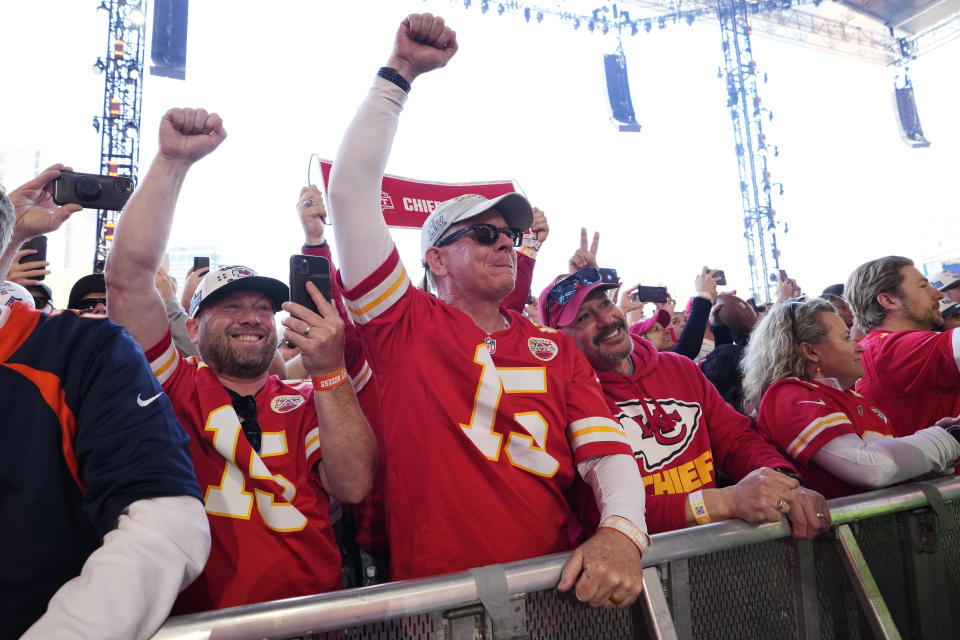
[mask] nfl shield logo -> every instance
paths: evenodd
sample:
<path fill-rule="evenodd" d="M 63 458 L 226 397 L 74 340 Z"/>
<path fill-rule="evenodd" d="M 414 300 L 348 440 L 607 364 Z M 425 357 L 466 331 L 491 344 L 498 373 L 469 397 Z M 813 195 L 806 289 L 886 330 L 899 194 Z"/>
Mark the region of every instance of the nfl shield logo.
<path fill-rule="evenodd" d="M 496 349 L 496 341 L 490 337 L 488 335 L 485 339 L 485 344 L 488 350 L 491 355 L 495 353 Z"/>

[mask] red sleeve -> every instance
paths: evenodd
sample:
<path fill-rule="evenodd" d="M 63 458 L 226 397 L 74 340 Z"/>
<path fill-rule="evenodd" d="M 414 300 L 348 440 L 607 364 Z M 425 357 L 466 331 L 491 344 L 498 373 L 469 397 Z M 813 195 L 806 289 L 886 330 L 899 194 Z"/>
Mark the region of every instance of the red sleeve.
<path fill-rule="evenodd" d="M 789 455 L 804 464 L 808 464 L 816 452 L 825 444 L 838 436 L 850 433 L 859 435 L 842 407 L 826 393 L 821 393 L 799 381 L 784 380 L 774 384 L 765 393 L 760 405 L 758 425 L 763 436 Z"/>
<path fill-rule="evenodd" d="M 646 520 L 648 528 L 648 533 L 652 534 L 687 528 L 686 507 L 687 493 L 652 495 L 648 493 L 646 497 Z"/>
<path fill-rule="evenodd" d="M 595 456 L 617 454 L 633 455 L 625 430 L 618 420 L 614 418 L 592 367 L 570 338 L 563 334 L 556 334 L 561 341 L 561 348 L 572 355 L 573 360 L 570 375 L 567 381 L 567 405 L 566 409 L 568 422 L 566 434 L 577 463 Z"/>
<path fill-rule="evenodd" d="M 536 260 L 518 251 L 517 256 L 517 274 L 514 290 L 501 301 L 500 306 L 500 311 L 512 310 L 522 313 L 530 293 L 534 268 Z"/>
<path fill-rule="evenodd" d="M 773 446 L 752 429 L 749 418 L 739 413 L 723 399 L 717 390 L 705 377 L 700 370 L 696 369 L 703 391 L 703 401 L 704 413 L 709 429 L 711 445 L 714 457 L 714 464 L 738 482 L 752 471 L 760 467 L 785 468 L 799 475 L 794 465 L 790 462 Z"/>

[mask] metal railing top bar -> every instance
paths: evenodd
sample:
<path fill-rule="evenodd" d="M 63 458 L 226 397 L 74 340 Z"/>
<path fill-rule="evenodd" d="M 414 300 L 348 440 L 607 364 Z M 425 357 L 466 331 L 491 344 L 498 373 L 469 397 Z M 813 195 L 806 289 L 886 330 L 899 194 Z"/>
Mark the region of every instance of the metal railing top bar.
<path fill-rule="evenodd" d="M 154 637 L 159 640 L 185 640 L 245 638 L 285 638 L 389 619 L 463 607 L 479 602 L 476 584 L 470 571 L 447 575 L 257 604 L 170 618 Z M 784 517 L 780 522 L 752 525 L 738 519 L 654 535 L 653 545 L 644 556 L 644 566 L 654 566 L 677 559 L 692 557 L 789 536 L 791 532 L 789 522 Z M 829 501 L 833 526 L 927 505 L 927 498 L 917 485 L 903 485 Z M 502 565 L 510 593 L 526 593 L 552 588 L 557 584 L 563 566 L 570 554 L 562 553 Z M 947 501 L 960 499 L 960 476 L 929 480 Z"/>

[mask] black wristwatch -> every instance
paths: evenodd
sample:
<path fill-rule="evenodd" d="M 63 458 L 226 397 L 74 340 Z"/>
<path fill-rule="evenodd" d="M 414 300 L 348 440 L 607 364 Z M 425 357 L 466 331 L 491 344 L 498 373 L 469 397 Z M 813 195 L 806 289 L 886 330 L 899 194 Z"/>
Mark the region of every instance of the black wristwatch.
<path fill-rule="evenodd" d="M 788 468 L 784 467 L 776 467 L 772 469 L 796 480 L 802 487 L 804 484 L 802 477 L 794 471 Z M 957 430 L 960 431 L 960 429 Z"/>
<path fill-rule="evenodd" d="M 942 428 L 954 438 L 960 444 L 960 427 L 953 425 L 942 426 Z"/>

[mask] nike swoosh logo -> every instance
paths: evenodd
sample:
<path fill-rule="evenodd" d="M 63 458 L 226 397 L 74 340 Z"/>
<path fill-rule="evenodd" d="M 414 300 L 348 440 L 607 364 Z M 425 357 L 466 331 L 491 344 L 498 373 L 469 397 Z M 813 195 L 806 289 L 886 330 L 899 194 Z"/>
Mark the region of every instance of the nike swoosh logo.
<path fill-rule="evenodd" d="M 817 400 L 819 401 L 798 401 L 797 404 L 806 403 L 822 405 L 825 405 L 825 401 L 821 400 Z"/>
<path fill-rule="evenodd" d="M 161 392 L 150 398 L 145 400 L 144 401 L 141 397 L 139 393 L 136 400 L 139 407 L 146 407 L 163 394 Z"/>

